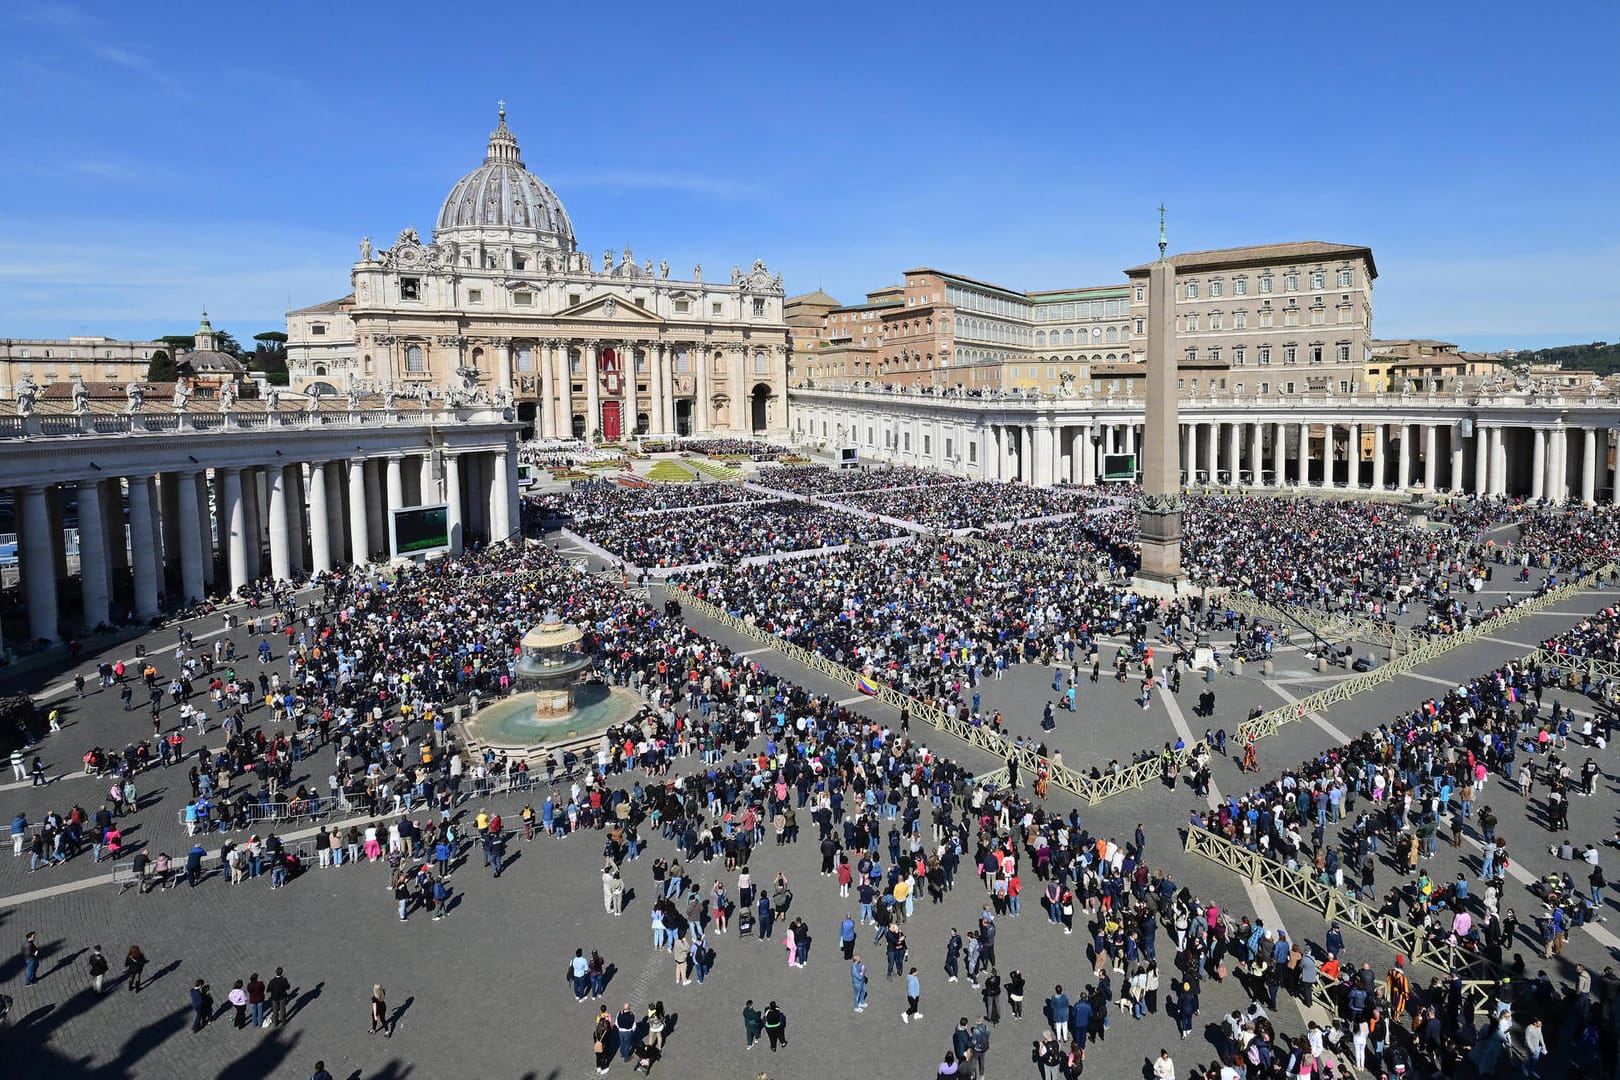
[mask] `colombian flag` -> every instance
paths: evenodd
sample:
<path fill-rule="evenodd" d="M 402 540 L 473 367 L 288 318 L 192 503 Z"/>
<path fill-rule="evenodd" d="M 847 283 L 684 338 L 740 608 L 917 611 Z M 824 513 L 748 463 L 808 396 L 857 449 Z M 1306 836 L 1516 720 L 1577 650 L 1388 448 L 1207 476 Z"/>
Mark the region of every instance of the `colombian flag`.
<path fill-rule="evenodd" d="M 862 694 L 868 696 L 877 696 L 879 693 L 879 687 L 880 686 L 863 675 L 857 674 L 855 680 L 855 688 Z"/>

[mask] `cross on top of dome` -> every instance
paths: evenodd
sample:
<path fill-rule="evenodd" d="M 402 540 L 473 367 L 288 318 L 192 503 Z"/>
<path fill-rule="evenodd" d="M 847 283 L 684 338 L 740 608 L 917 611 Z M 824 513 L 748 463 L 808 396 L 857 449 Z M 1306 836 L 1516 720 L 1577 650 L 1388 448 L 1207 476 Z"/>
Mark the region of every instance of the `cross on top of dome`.
<path fill-rule="evenodd" d="M 491 136 L 485 160 L 485 164 L 496 163 L 510 163 L 520 168 L 524 167 L 518 143 L 506 124 L 506 113 L 503 99 L 498 104 L 498 126 Z"/>

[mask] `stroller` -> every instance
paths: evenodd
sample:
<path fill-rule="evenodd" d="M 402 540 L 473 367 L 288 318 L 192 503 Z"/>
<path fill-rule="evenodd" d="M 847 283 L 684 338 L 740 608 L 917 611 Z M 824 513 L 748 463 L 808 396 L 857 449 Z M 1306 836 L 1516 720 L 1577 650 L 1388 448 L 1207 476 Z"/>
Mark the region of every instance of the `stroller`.
<path fill-rule="evenodd" d="M 745 938 L 754 936 L 756 919 L 752 910 L 745 908 L 737 912 L 737 930 L 739 937 Z"/>

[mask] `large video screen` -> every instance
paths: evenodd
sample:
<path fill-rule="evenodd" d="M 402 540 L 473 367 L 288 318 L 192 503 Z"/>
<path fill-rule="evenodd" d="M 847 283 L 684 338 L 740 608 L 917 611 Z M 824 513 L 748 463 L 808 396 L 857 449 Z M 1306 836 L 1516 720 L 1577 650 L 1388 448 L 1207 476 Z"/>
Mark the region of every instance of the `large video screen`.
<path fill-rule="evenodd" d="M 397 556 L 413 555 L 450 549 L 447 507 L 446 503 L 402 508 L 392 511 L 393 553 Z"/>
<path fill-rule="evenodd" d="M 1106 482 L 1132 482 L 1136 479 L 1137 459 L 1135 454 L 1117 454 L 1109 453 L 1103 455 L 1103 471 L 1101 479 Z"/>

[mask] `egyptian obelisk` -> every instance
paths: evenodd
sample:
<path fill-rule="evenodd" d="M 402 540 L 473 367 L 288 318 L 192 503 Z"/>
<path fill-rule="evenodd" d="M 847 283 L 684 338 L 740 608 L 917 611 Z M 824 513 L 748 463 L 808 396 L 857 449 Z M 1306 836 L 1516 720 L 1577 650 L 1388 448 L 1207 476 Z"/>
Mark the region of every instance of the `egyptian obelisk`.
<path fill-rule="evenodd" d="M 1181 579 L 1182 506 L 1175 336 L 1174 268 L 1166 257 L 1167 241 L 1164 223 L 1164 206 L 1160 206 L 1159 260 L 1149 269 L 1146 374 L 1146 406 L 1143 442 L 1143 490 L 1139 504 L 1140 575 L 1147 584 L 1173 585 Z"/>

